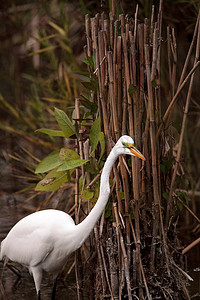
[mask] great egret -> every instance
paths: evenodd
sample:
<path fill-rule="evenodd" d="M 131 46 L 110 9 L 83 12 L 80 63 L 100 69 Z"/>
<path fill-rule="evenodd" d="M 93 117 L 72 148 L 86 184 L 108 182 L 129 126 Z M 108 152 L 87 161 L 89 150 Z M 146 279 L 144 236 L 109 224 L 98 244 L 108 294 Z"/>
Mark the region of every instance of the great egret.
<path fill-rule="evenodd" d="M 33 276 L 38 298 L 40 300 L 40 287 L 42 279 L 42 275 L 43 271 L 49 272 L 53 275 L 54 285 L 53 283 L 52 299 L 55 299 L 56 283 L 56 279 L 60 270 L 66 262 L 69 255 L 80 247 L 88 237 L 102 213 L 107 203 L 110 194 L 109 177 L 112 167 L 119 155 L 126 154 L 136 156 L 144 160 L 145 160 L 144 156 L 136 149 L 132 138 L 124 134 L 118 141 L 110 153 L 105 163 L 101 177 L 100 184 L 100 194 L 95 206 L 89 214 L 80 224 L 76 225 L 73 220 L 69 215 L 62 211 L 51 209 L 39 211 L 29 215 L 20 220 L 10 231 L 5 239 L 1 242 L 0 258 L 17 262 L 27 267 Z"/>

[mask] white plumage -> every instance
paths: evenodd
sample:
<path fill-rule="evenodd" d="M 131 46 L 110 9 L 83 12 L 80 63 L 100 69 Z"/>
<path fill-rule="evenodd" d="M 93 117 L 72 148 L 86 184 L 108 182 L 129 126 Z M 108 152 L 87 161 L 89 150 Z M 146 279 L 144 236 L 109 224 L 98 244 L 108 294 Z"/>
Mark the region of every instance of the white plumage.
<path fill-rule="evenodd" d="M 80 224 L 76 225 L 71 217 L 64 212 L 52 209 L 36 212 L 20 220 L 10 231 L 5 239 L 1 243 L 0 259 L 8 259 L 26 266 L 33 275 L 34 280 L 38 297 L 40 300 L 40 288 L 43 270 L 53 274 L 54 284 L 60 270 L 66 262 L 69 255 L 80 247 L 89 235 L 103 211 L 107 203 L 110 191 L 109 182 L 109 177 L 113 164 L 119 155 L 124 154 L 134 155 L 144 160 L 145 160 L 144 156 L 134 147 L 132 138 L 128 136 L 122 136 L 115 145 L 107 159 L 101 176 L 100 191 L 99 198 L 95 206 L 90 213 Z M 55 297 L 55 283 L 54 286 L 52 296 L 53 300 Z"/>

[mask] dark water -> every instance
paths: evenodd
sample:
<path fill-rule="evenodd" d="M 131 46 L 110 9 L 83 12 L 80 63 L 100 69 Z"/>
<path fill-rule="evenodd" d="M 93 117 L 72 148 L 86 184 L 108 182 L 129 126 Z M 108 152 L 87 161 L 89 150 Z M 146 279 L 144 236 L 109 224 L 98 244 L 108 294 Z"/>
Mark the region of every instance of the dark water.
<path fill-rule="evenodd" d="M 7 267 L 3 268 L 3 263 L 0 261 L 0 274 L 3 288 L 0 287 L 0 299 L 17 300 L 37 299 L 35 288 L 32 276 L 29 273 L 27 269 L 19 265 L 15 266 L 20 270 L 22 278 L 20 278 Z M 16 222 L 33 211 L 34 209 L 34 203 L 28 203 L 25 207 L 24 200 L 18 196 L 6 195 L 0 196 L 1 209 L 0 210 L 0 242 L 5 237 L 8 232 Z M 188 282 L 188 287 L 190 294 L 192 300 L 200 299 L 200 243 L 187 253 L 186 261 L 187 263 L 187 273 L 195 280 L 192 282 Z M 75 300 L 76 298 L 75 276 L 73 271 L 66 280 L 63 276 L 58 277 L 56 299 L 63 300 Z M 52 279 L 50 275 L 44 273 L 43 282 L 41 288 L 41 295 L 43 300 L 51 299 Z M 185 245 L 190 244 L 189 234 L 180 229 L 179 238 L 181 241 L 185 241 Z M 73 256 L 69 262 L 69 268 L 72 263 Z M 2 297 L 2 289 L 5 293 L 5 298 Z"/>
<path fill-rule="evenodd" d="M 200 300 L 200 244 L 191 249 L 186 255 L 187 273 L 192 277 L 194 281 L 189 281 L 189 284 L 188 289 L 190 293 L 191 299 L 197 300 L 198 299 Z"/>
<path fill-rule="evenodd" d="M 4 299 L 2 295 L 2 289 L 4 292 L 5 299 L 12 300 L 18 300 L 37 299 L 35 288 L 32 276 L 29 273 L 27 269 L 19 265 L 14 265 L 20 270 L 21 278 L 20 278 L 12 271 L 7 267 L 3 268 L 3 264 L 4 263 L 0 262 L 0 270 L 2 286 L 4 286 L 0 288 L 0 299 Z M 29 203 L 25 209 L 22 199 L 20 199 L 20 196 L 4 195 L 0 197 L 1 208 L 0 211 L 0 240 L 1 242 L 8 232 L 16 222 L 33 211 L 34 205 Z M 76 300 L 76 293 L 75 278 L 73 270 L 68 278 L 64 280 L 63 275 L 59 277 L 57 282 L 56 299 L 65 300 Z M 43 282 L 41 288 L 41 296 L 42 300 L 51 299 L 52 283 L 52 279 L 50 275 L 44 273 Z M 72 262 L 73 261 L 69 261 L 69 267 Z"/>

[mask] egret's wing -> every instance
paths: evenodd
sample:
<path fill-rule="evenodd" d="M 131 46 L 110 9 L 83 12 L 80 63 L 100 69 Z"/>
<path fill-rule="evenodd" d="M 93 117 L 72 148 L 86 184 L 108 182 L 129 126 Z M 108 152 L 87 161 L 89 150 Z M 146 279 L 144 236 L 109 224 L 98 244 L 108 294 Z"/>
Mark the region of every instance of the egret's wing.
<path fill-rule="evenodd" d="M 75 226 L 72 218 L 64 212 L 55 210 L 46 210 L 34 213 L 24 218 L 17 223 L 10 231 L 6 237 L 1 244 L 1 248 L 0 259 L 3 259 L 3 257 L 8 257 L 10 260 L 18 262 L 25 265 L 34 266 L 44 261 L 51 251 L 53 251 L 56 241 L 60 238 L 58 232 L 65 225 L 66 228 Z"/>
<path fill-rule="evenodd" d="M 1 254 L 2 258 L 5 256 L 9 258 L 10 260 L 21 263 L 21 264 L 34 266 L 45 260 L 49 253 L 53 250 L 53 246 L 51 242 L 51 238 L 48 232 L 45 230 L 38 227 L 38 228 L 32 226 L 28 226 L 24 227 L 22 223 L 17 223 L 12 229 L 4 240 L 1 245 Z"/>

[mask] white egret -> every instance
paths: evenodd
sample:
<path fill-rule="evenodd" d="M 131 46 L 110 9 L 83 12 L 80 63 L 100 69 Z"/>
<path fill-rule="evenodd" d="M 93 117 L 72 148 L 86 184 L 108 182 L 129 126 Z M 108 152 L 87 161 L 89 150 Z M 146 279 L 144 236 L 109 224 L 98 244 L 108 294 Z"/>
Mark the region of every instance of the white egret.
<path fill-rule="evenodd" d="M 105 163 L 101 177 L 100 184 L 100 194 L 95 206 L 89 214 L 80 224 L 76 225 L 73 220 L 69 215 L 62 211 L 51 209 L 39 211 L 29 215 L 20 220 L 10 231 L 5 239 L 1 242 L 0 258 L 17 262 L 27 267 L 33 276 L 38 298 L 40 300 L 40 286 L 41 284 L 43 271 L 50 272 L 53 276 L 54 284 L 52 294 L 52 299 L 55 299 L 56 281 L 59 272 L 66 262 L 69 255 L 80 247 L 88 237 L 102 213 L 107 203 L 110 194 L 109 177 L 112 167 L 118 156 L 124 154 L 133 155 L 145 160 L 144 156 L 136 149 L 132 138 L 124 134 L 118 141 L 110 153 Z"/>

